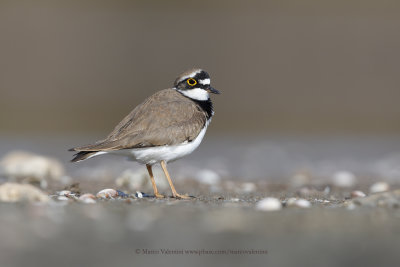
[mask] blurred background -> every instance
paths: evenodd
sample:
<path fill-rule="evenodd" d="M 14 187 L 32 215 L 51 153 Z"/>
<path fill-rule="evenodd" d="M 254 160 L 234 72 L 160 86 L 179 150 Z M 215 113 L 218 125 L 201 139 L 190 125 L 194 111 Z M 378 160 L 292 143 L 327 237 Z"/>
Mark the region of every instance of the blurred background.
<path fill-rule="evenodd" d="M 88 143 L 104 138 L 123 117 L 148 96 L 159 90 L 171 87 L 175 78 L 180 72 L 193 67 L 203 68 L 211 74 L 213 86 L 223 93 L 213 97 L 216 114 L 201 147 L 188 158 L 183 168 L 197 164 L 201 167 L 218 168 L 223 175 L 243 178 L 280 178 L 301 170 L 311 170 L 321 176 L 329 176 L 335 169 L 346 169 L 367 176 L 377 175 L 400 180 L 399 158 L 400 144 L 399 66 L 400 58 L 400 3 L 396 1 L 200 1 L 2 1 L 0 7 L 0 155 L 14 149 L 24 149 L 58 157 L 73 171 L 77 165 L 67 164 L 72 154 L 65 151 L 71 147 Z M 79 166 L 91 166 L 90 160 Z"/>
<path fill-rule="evenodd" d="M 216 116 L 209 133 L 317 133 L 375 133 L 400 134 L 399 75 L 400 49 L 400 3 L 396 1 L 238 1 L 12 1 L 1 0 L 0 5 L 0 124 L 2 133 L 44 133 L 48 134 L 97 132 L 104 136 L 132 109 L 146 97 L 161 89 L 170 87 L 180 72 L 192 67 L 202 67 L 211 74 L 213 86 L 221 91 L 222 95 L 214 97 Z"/>

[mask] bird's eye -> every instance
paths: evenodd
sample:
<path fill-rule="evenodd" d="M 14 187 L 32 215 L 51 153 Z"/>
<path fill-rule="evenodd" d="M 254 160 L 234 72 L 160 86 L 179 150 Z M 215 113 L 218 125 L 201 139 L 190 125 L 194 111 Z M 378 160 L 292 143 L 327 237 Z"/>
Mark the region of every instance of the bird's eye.
<path fill-rule="evenodd" d="M 193 86 L 197 84 L 197 82 L 194 78 L 191 78 L 187 79 L 187 84 L 191 86 Z"/>

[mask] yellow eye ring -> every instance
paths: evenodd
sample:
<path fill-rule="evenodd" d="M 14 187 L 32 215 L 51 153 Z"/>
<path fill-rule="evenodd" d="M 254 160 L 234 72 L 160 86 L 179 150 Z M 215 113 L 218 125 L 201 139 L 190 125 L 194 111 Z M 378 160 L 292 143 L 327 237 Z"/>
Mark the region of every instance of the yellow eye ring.
<path fill-rule="evenodd" d="M 190 86 L 194 86 L 198 83 L 197 82 L 194 78 L 191 78 L 187 79 L 187 84 Z"/>

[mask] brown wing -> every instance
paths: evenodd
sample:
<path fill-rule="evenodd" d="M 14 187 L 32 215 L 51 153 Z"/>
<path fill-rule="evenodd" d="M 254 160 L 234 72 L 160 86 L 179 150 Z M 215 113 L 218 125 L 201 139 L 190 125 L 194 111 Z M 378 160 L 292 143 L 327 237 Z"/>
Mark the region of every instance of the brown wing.
<path fill-rule="evenodd" d="M 107 151 L 121 149 L 147 147 L 178 144 L 187 140 L 190 141 L 197 137 L 206 121 L 206 114 L 194 102 L 172 89 L 165 89 L 153 95 L 136 108 L 117 125 L 107 138 L 92 145 L 77 147 L 71 150 L 78 151 Z"/>

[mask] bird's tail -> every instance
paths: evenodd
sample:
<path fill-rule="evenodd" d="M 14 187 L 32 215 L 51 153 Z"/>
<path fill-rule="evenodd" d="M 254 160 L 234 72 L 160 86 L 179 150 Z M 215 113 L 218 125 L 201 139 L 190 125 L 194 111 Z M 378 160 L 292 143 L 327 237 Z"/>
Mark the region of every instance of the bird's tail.
<path fill-rule="evenodd" d="M 70 161 L 73 162 L 77 162 L 82 161 L 94 156 L 99 152 L 97 151 L 82 151 L 78 152 L 78 153 L 74 155 L 74 158 Z"/>

